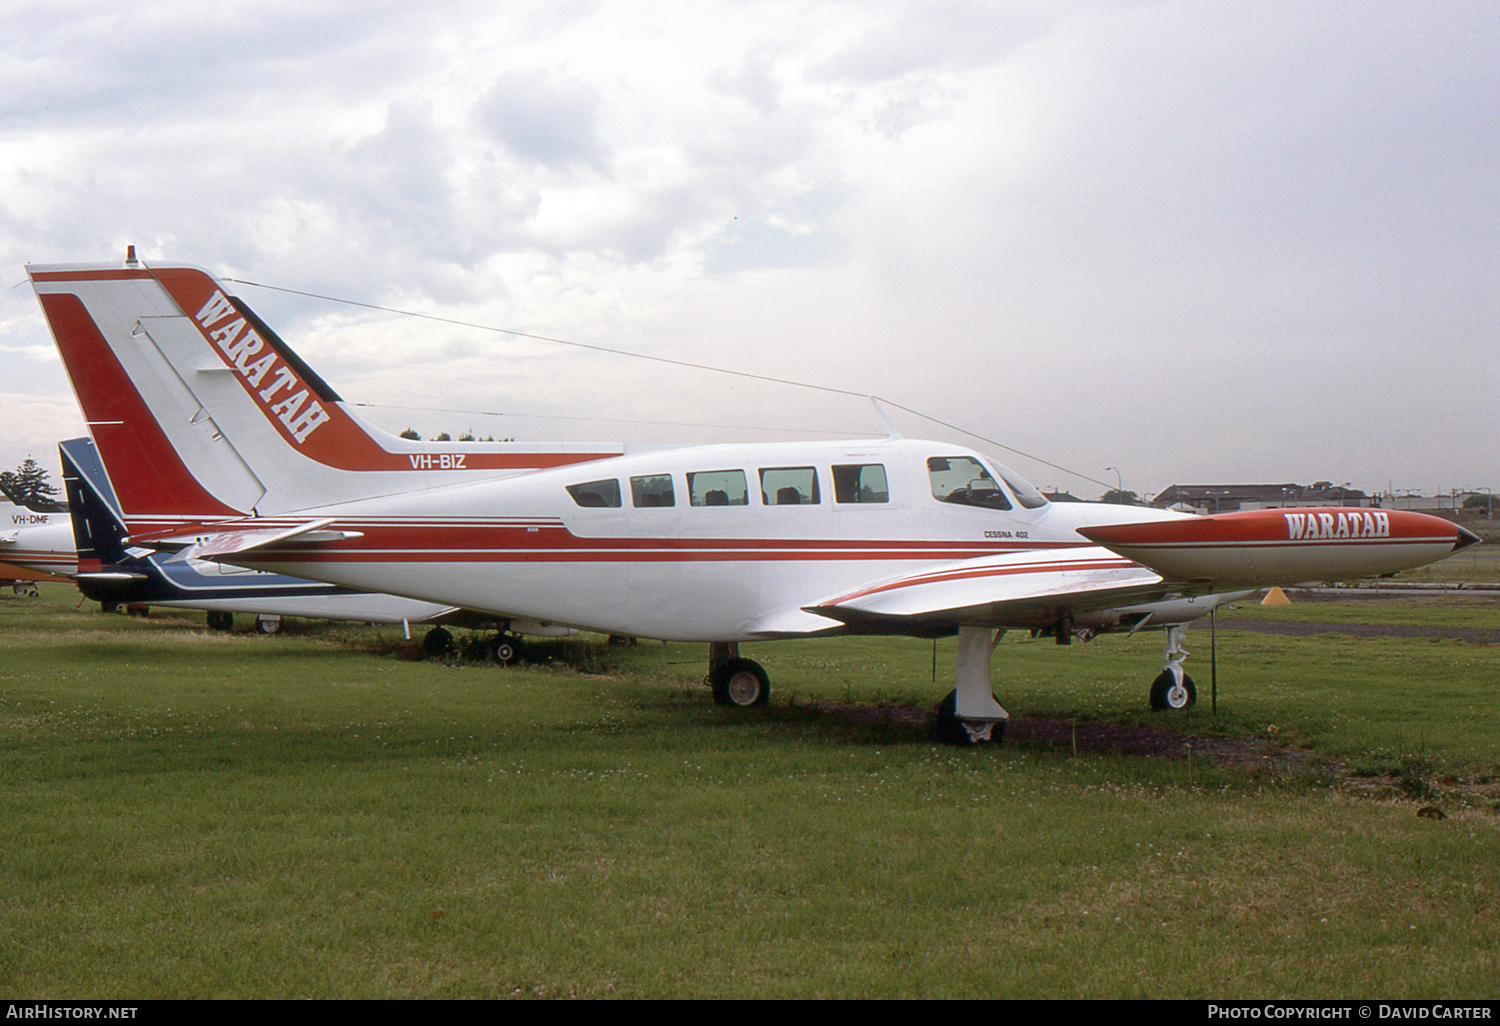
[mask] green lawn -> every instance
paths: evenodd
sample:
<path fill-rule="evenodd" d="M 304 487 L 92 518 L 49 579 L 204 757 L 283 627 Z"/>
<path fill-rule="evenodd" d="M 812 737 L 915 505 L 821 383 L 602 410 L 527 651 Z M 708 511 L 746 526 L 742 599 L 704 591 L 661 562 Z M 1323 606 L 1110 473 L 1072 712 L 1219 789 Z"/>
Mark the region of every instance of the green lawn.
<path fill-rule="evenodd" d="M 1394 580 L 1405 582 L 1451 583 L 1469 582 L 1500 583 L 1500 538 L 1494 537 L 1494 528 L 1481 521 L 1467 521 L 1462 525 L 1486 538 L 1485 543 L 1470 546 L 1440 562 L 1398 574 Z"/>
<path fill-rule="evenodd" d="M 1419 770 L 1436 795 L 1348 786 L 1325 774 L 1289 777 L 1186 760 L 1050 753 L 1013 744 L 965 750 L 809 708 L 812 702 L 932 705 L 951 685 L 952 645 L 919 641 L 857 639 L 744 646 L 773 676 L 772 708 L 746 713 L 715 708 L 702 685 L 702 646 L 567 644 L 551 666 L 507 669 L 414 662 L 396 631 L 295 623 L 280 637 L 211 635 L 185 618 L 130 619 L 76 607 L 72 589 L 45 585 L 41 600 L 0 599 L 0 991 L 10 998 L 336 997 L 1493 997 L 1500 970 L 1500 819 L 1481 785 L 1500 773 L 1494 738 L 1500 649 L 1416 640 L 1289 639 L 1219 632 L 1220 712 L 1163 718 L 1138 711 L 1160 662 L 1160 635 L 1070 645 L 1007 642 L 996 655 L 996 693 L 1017 714 L 1110 720 L 1300 744 L 1329 759 L 1363 757 Z M 1190 668 L 1206 691 L 1208 640 L 1192 634 Z M 1417 818 L 1425 802 L 1440 804 L 1447 819 Z"/>

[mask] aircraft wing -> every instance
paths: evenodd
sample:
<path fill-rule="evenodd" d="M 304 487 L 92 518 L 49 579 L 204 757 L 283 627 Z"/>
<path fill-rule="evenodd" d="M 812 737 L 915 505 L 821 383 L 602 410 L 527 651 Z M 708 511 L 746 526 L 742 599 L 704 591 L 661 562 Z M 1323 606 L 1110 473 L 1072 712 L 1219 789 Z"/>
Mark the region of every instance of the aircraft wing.
<path fill-rule="evenodd" d="M 955 562 L 877 581 L 802 608 L 804 612 L 839 622 L 859 631 L 911 632 L 926 629 L 936 631 L 962 625 L 1028 628 L 1048 627 L 1065 618 L 1182 595 L 1183 589 L 1170 587 L 1161 575 L 1098 546 L 1016 552 Z"/>

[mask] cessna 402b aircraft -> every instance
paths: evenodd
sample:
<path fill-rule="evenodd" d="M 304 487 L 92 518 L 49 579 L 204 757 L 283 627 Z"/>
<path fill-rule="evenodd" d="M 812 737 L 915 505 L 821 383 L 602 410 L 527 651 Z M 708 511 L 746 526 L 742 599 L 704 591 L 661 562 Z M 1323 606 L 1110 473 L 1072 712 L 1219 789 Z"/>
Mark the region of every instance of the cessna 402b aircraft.
<path fill-rule="evenodd" d="M 503 619 L 710 645 L 710 683 L 720 704 L 762 705 L 770 690 L 765 671 L 736 651 L 742 641 L 842 634 L 959 635 L 956 688 L 940 708 L 940 730 L 974 741 L 990 739 L 1009 716 L 990 692 L 994 632 L 1019 627 L 1067 640 L 1103 631 L 1167 627 L 1168 663 L 1151 690 L 1156 707 L 1184 707 L 1195 693 L 1181 666 L 1183 625 L 1247 589 L 1385 574 L 1429 563 L 1479 540 L 1446 520 L 1411 512 L 1356 509 L 1270 510 L 1202 517 L 1140 507 L 1049 503 L 1018 475 L 977 453 L 948 443 L 900 439 L 700 446 L 645 452 L 548 455 L 545 447 L 473 458 L 460 446 L 446 459 L 407 460 L 395 440 L 366 428 L 274 334 L 207 272 L 191 267 L 146 267 L 130 253 L 124 265 L 31 265 L 30 277 L 137 546 L 483 611 Z"/>

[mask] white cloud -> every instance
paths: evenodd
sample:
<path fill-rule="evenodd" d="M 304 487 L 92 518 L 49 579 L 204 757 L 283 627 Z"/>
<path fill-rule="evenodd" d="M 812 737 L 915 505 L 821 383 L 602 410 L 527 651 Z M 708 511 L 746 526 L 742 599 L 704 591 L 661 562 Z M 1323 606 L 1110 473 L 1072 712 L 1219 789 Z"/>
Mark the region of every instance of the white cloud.
<path fill-rule="evenodd" d="M 1218 2 L 668 3 L 360 3 L 154 4 L 127 16 L 92 3 L 29 8 L 8 17 L 0 59 L 0 252 L 19 281 L 22 261 L 116 259 L 131 242 L 149 259 L 196 263 L 232 277 L 888 396 L 1096 477 L 1118 465 L 1143 493 L 1178 480 L 1351 478 L 1370 489 L 1393 477 L 1493 485 L 1488 408 L 1495 390 L 1497 148 L 1492 54 L 1500 28 L 1488 5 L 1317 2 L 1264 9 Z M 625 419 L 873 428 L 867 409 L 837 397 L 623 361 L 245 288 L 245 295 L 352 400 L 602 412 Z M 0 294 L 0 356 L 12 377 L 46 332 L 25 287 Z M 532 427 L 582 437 L 648 428 L 535 420 Z M 44 417 L 13 426 L 24 448 L 53 449 Z M 1091 487 L 1012 458 L 1020 470 L 1089 495 Z M 49 387 L 54 407 L 72 402 L 58 371 Z"/>

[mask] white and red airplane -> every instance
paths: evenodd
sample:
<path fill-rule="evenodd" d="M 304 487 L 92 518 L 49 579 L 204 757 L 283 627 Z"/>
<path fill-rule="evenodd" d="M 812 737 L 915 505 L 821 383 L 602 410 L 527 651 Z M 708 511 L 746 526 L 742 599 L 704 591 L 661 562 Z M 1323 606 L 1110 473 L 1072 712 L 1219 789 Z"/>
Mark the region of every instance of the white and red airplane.
<path fill-rule="evenodd" d="M 739 641 L 842 634 L 958 635 L 957 686 L 940 708 L 940 729 L 960 739 L 988 740 L 1008 716 L 991 692 L 990 665 L 996 630 L 1027 629 L 1067 640 L 1157 624 L 1168 628 L 1167 665 L 1152 687 L 1152 706 L 1177 709 L 1193 703 L 1193 683 L 1181 670 L 1183 625 L 1229 599 L 1263 587 L 1385 574 L 1433 562 L 1479 539 L 1446 520 L 1406 511 L 1356 509 L 1270 510 L 1202 517 L 1149 508 L 1048 502 L 1018 475 L 978 453 L 946 443 L 903 439 L 700 446 L 642 452 L 512 446 L 481 454 L 459 444 L 444 458 L 415 458 L 394 439 L 366 428 L 280 340 L 207 272 L 191 267 L 146 267 L 130 253 L 124 265 L 32 265 L 29 274 L 122 507 L 134 545 L 488 612 L 505 619 L 667 640 L 709 642 L 713 696 L 724 705 L 762 705 L 770 687 L 764 669 L 736 651 Z"/>

